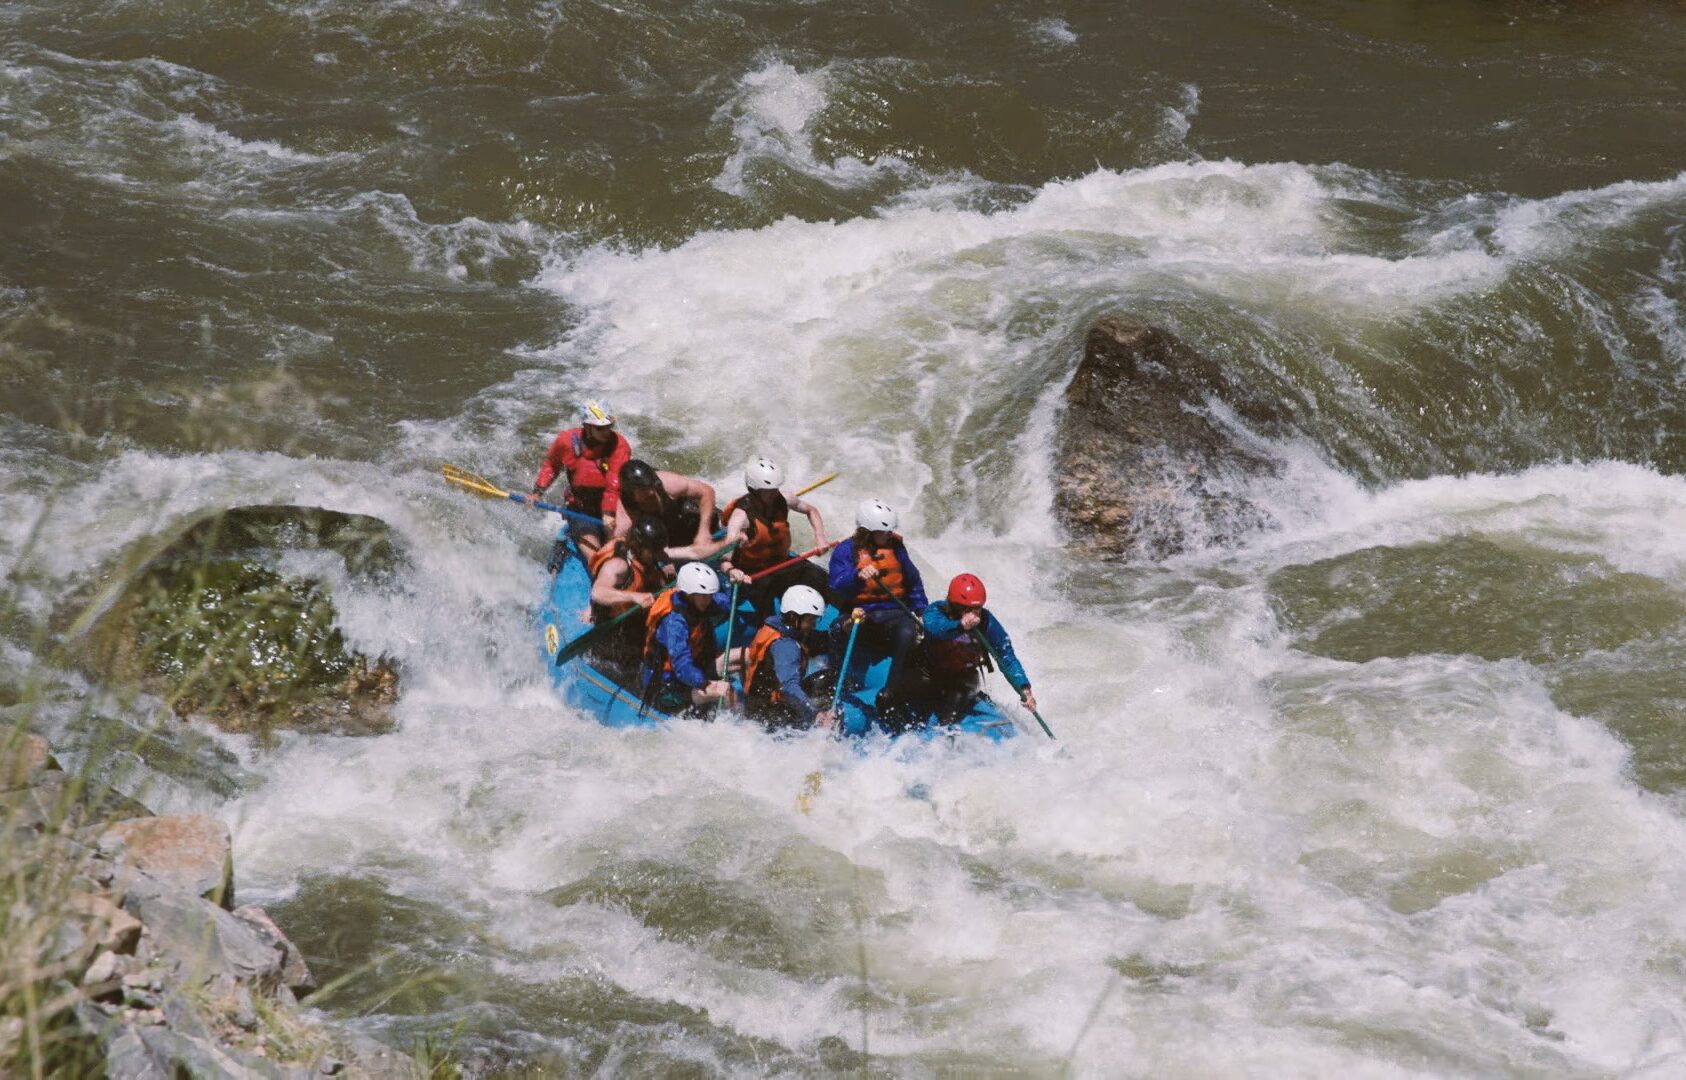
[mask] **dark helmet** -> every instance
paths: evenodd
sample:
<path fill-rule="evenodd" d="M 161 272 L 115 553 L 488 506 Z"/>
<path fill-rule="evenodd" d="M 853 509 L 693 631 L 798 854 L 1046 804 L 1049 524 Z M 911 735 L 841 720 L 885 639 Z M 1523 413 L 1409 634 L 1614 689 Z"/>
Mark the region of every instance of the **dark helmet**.
<path fill-rule="evenodd" d="M 648 464 L 638 459 L 630 459 L 621 466 L 619 475 L 622 488 L 653 488 L 660 483 L 655 469 Z"/>
<path fill-rule="evenodd" d="M 629 546 L 660 554 L 668 545 L 668 534 L 664 523 L 658 518 L 644 517 L 635 521 L 628 533 L 627 539 Z"/>

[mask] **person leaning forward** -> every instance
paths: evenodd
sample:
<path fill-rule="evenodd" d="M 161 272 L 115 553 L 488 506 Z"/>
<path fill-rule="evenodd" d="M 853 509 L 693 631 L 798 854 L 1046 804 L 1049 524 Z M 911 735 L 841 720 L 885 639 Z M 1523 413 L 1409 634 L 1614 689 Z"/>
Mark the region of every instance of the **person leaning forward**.
<path fill-rule="evenodd" d="M 985 641 L 1001 663 L 1002 673 L 1027 708 L 1034 712 L 1038 706 L 1027 676 L 1001 623 L 984 607 L 987 592 L 980 578 L 965 572 L 952 579 L 945 600 L 930 604 L 923 613 L 924 641 L 908 681 L 906 695 L 909 711 L 922 716 L 934 714 L 939 723 L 952 724 L 968 714 L 983 693 L 983 673 L 991 662 Z"/>
<path fill-rule="evenodd" d="M 780 601 L 781 612 L 765 620 L 744 652 L 744 708 L 746 715 L 770 728 L 814 726 L 829 729 L 835 726 L 835 714 L 811 700 L 803 684 L 811 661 L 826 650 L 825 638 L 815 629 L 826 604 L 817 590 L 805 585 L 795 585 L 786 590 Z"/>
<path fill-rule="evenodd" d="M 587 557 L 587 567 L 592 579 L 590 616 L 594 625 L 606 624 L 635 606 L 648 609 L 672 576 L 672 569 L 666 562 L 667 533 L 659 521 L 648 518 L 637 523 L 626 536 L 605 544 Z M 645 639 L 645 621 L 629 617 L 614 627 L 592 648 L 593 656 L 619 678 L 630 681 L 642 658 Z"/>
<path fill-rule="evenodd" d="M 659 595 L 647 614 L 642 676 L 645 701 L 663 712 L 679 712 L 725 701 L 730 685 L 721 679 L 722 658 L 715 640 L 715 627 L 728 617 L 728 601 L 720 592 L 718 574 L 707 564 L 693 561 L 679 568 L 674 589 Z"/>
<path fill-rule="evenodd" d="M 714 541 L 712 536 L 716 514 L 716 494 L 714 488 L 703 481 L 664 470 L 657 470 L 641 460 L 633 459 L 623 465 L 620 472 L 620 503 L 615 517 L 613 537 L 624 536 L 638 517 L 653 517 L 662 521 L 672 544 L 686 544 L 703 553 L 694 557 L 707 557 L 725 546 L 725 541 Z"/>
<path fill-rule="evenodd" d="M 615 418 L 599 402 L 589 400 L 580 409 L 580 425 L 561 432 L 554 440 L 534 482 L 528 502 L 541 498 L 561 475 L 568 477 L 567 509 L 603 520 L 599 527 L 570 516 L 568 529 L 581 553 L 587 554 L 602 544 L 614 522 L 620 499 L 620 470 L 631 457 L 630 443 L 615 430 Z"/>
<path fill-rule="evenodd" d="M 724 508 L 725 542 L 738 545 L 722 565 L 731 580 L 749 585 L 745 593 L 756 612 L 756 622 L 763 622 L 771 614 L 774 600 L 793 585 L 805 585 L 823 595 L 829 584 L 824 570 L 805 559 L 749 584 L 748 577 L 787 560 L 791 553 L 790 514 L 804 514 L 813 530 L 816 547 L 826 544 L 823 520 L 817 507 L 797 497 L 787 496 L 779 489 L 785 476 L 781 467 L 763 456 L 750 461 L 745 469 L 746 494 Z"/>

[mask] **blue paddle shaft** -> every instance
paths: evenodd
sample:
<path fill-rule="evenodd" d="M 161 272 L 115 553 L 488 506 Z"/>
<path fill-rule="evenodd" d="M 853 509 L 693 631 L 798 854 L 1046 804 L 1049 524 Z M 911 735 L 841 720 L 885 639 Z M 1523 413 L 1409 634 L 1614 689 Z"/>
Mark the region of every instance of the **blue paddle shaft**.
<path fill-rule="evenodd" d="M 539 500 L 530 501 L 524 496 L 511 492 L 505 494 L 509 500 L 539 509 L 564 515 L 592 525 L 602 526 L 604 522 L 600 518 L 568 509 L 562 506 Z"/>
<path fill-rule="evenodd" d="M 730 687 L 735 685 L 730 666 L 731 662 L 731 647 L 735 626 L 738 616 L 738 600 L 739 582 L 733 581 L 729 603 L 730 607 L 726 630 L 722 668 L 723 675 Z"/>
<path fill-rule="evenodd" d="M 841 666 L 838 672 L 831 709 L 835 713 L 839 707 L 850 662 L 857 635 L 862 621 L 857 619 L 852 624 Z"/>

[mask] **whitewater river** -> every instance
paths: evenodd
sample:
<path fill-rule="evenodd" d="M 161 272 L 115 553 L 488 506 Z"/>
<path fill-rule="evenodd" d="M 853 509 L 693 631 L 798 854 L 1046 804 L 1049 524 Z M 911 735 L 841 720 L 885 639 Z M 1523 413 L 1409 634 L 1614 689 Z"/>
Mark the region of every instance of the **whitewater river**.
<path fill-rule="evenodd" d="M 202 739 L 207 765 L 153 778 L 160 809 L 200 809 L 232 824 L 241 899 L 268 905 L 325 980 L 351 972 L 353 986 L 325 1007 L 396 1043 L 460 1027 L 459 1049 L 482 1062 L 564 1073 L 1195 1076 L 1686 1075 L 1686 16 L 1680 4 L 1437 0 L 897 2 L 70 1 L 0 3 L 0 559 L 17 605 L 0 625 L 0 705 L 36 685 L 79 700 L 95 689 L 46 662 L 41 628 L 130 544 L 210 508 L 280 501 L 373 515 L 390 525 L 407 562 L 380 587 L 330 576 L 347 638 L 402 665 L 398 731 L 376 738 Z M 742 459 L 765 452 L 797 481 L 842 472 L 815 496 L 835 533 L 867 495 L 895 504 L 928 579 L 981 574 L 1059 737 L 861 757 L 818 736 L 775 741 L 736 722 L 611 732 L 554 700 L 532 626 L 552 520 L 445 488 L 437 466 L 451 461 L 525 490 L 551 436 L 585 396 L 610 401 L 639 454 L 737 492 Z M 1300 437 L 1260 444 L 1283 468 L 1256 488 L 1270 527 L 1157 564 L 1084 563 L 1065 554 L 1049 486 L 1060 395 L 1092 320 L 1110 313 L 1156 322 L 1290 404 Z M 162 722 L 146 700 L 116 707 L 138 726 Z"/>

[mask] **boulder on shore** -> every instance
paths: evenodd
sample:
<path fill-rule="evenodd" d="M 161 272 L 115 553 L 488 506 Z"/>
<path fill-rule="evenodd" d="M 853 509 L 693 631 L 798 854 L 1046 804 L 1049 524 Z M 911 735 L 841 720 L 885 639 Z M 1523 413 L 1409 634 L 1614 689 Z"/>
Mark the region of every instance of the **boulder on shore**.
<path fill-rule="evenodd" d="M 1277 400 L 1228 377 L 1218 364 L 1165 330 L 1125 317 L 1106 317 L 1087 331 L 1082 360 L 1064 396 L 1064 408 L 1057 435 L 1055 511 L 1079 553 L 1103 557 L 1164 558 L 1191 547 L 1225 543 L 1271 522 L 1271 515 L 1248 496 L 1248 481 L 1277 473 L 1278 463 L 1242 441 L 1248 433 L 1229 426 L 1226 413 L 1255 435 L 1278 435 L 1288 430 L 1287 412 Z"/>
<path fill-rule="evenodd" d="M 231 838 L 228 827 L 223 821 L 199 815 L 141 817 L 114 822 L 98 837 L 97 846 L 102 855 L 122 861 L 182 891 L 232 908 L 233 870 Z"/>

